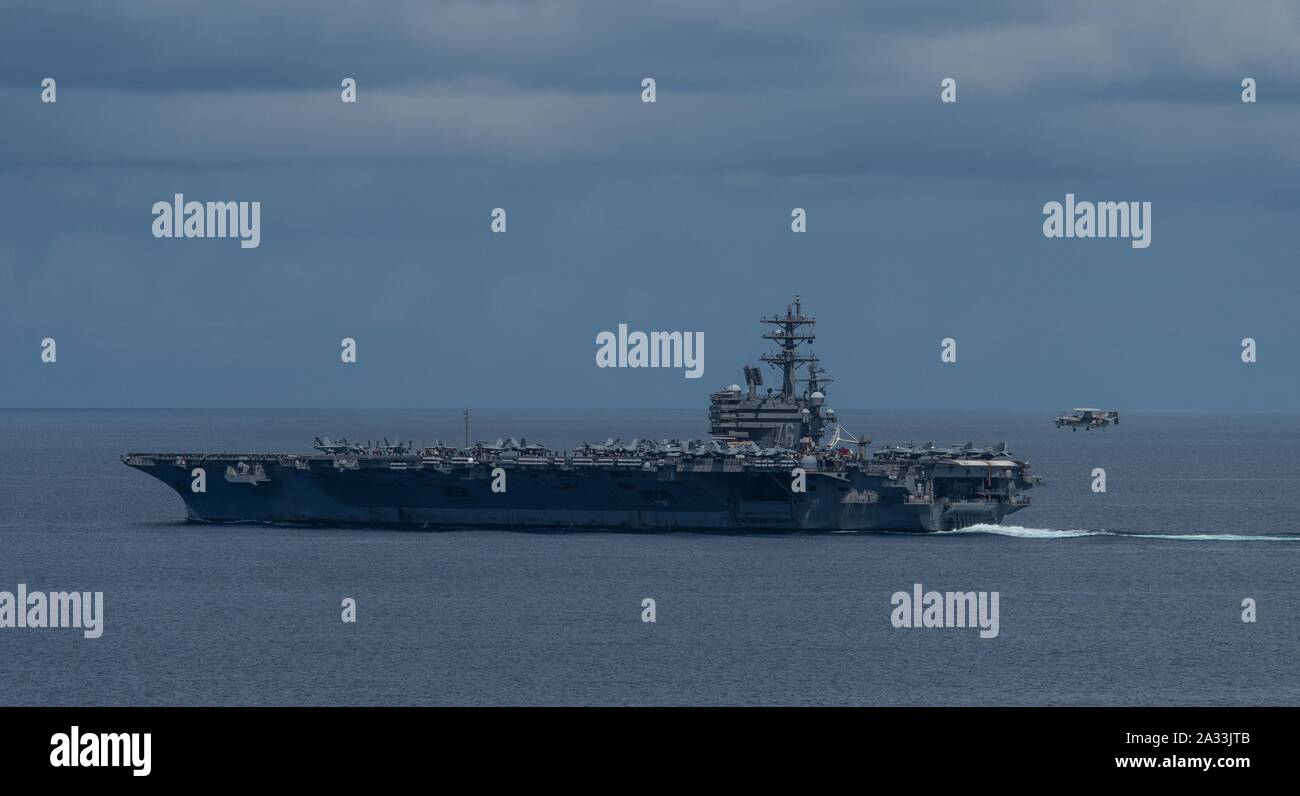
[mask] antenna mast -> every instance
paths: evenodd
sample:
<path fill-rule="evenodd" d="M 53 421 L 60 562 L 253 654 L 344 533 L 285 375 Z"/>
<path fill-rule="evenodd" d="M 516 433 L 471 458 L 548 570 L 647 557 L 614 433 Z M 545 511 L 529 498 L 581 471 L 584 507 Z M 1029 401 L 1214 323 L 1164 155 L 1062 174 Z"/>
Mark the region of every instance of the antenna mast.
<path fill-rule="evenodd" d="M 779 350 L 762 355 L 761 360 L 783 371 L 782 394 L 787 399 L 794 399 L 796 381 L 808 381 L 812 390 L 816 390 L 819 384 L 829 383 L 830 379 L 819 379 L 817 374 L 824 373 L 817 365 L 819 358 L 810 351 L 801 354 L 796 350 L 800 343 L 811 343 L 816 337 L 811 331 L 804 331 L 803 327 L 815 326 L 815 319 L 803 315 L 800 298 L 797 294 L 792 305 L 787 305 L 786 316 L 765 316 L 760 319 L 761 323 L 770 324 L 776 327 L 775 331 L 764 334 L 763 338 L 775 341 L 780 345 Z M 808 364 L 808 379 L 796 379 L 796 372 L 799 367 Z"/>

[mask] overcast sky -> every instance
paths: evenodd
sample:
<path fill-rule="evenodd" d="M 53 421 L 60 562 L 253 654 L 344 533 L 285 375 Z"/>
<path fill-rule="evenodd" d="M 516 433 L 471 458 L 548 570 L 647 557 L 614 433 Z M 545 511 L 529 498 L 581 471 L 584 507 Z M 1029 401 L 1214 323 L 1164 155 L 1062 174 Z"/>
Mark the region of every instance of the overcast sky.
<path fill-rule="evenodd" d="M 78 5 L 9 1 L 0 12 L 0 407 L 699 407 L 764 352 L 757 316 L 781 311 L 796 292 L 819 320 L 817 350 L 834 379 L 830 399 L 842 408 L 1059 408 L 1300 410 L 1295 233 L 1300 202 L 1300 11 L 1294 3 L 707 2 L 102 3 Z M 705 377 L 688 381 L 679 370 L 597 369 L 595 336 L 624 322 L 634 329 L 704 332 Z M 1139 250 L 1123 240 L 1044 239 L 1042 206 L 1069 193 L 1095 201 L 1152 201 L 1152 245 Z M 151 206 L 178 193 L 197 201 L 261 201 L 261 246 L 243 250 L 234 239 L 154 239 Z M 358 363 L 340 363 L 340 338 L 358 340 Z M 1258 363 L 1240 362 L 1242 337 L 1258 340 Z M 940 340 L 957 339 L 957 364 L 940 363 Z M 507 209 L 508 232 L 491 234 L 491 208 Z M 807 208 L 808 232 L 790 231 L 791 208 Z M 939 102 L 942 78 L 957 80 L 957 104 Z M 342 78 L 357 79 L 358 103 L 340 102 Z M 1241 103 L 1242 78 L 1257 79 L 1259 102 Z M 640 102 L 642 78 L 656 78 L 657 103 Z M 44 77 L 57 79 L 57 103 L 40 102 Z M 57 340 L 57 363 L 40 362 L 44 337 Z"/>

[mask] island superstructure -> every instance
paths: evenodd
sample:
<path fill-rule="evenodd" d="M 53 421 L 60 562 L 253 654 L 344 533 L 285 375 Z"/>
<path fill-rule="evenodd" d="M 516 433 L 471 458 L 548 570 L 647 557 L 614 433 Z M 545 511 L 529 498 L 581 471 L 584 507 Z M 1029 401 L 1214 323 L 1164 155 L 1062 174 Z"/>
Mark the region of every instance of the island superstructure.
<path fill-rule="evenodd" d="M 776 349 L 760 358 L 780 374 L 780 389 L 764 388 L 762 368 L 745 365 L 745 388 L 734 384 L 711 395 L 708 439 L 587 443 L 564 452 L 522 439 L 464 445 L 361 444 L 317 438 L 314 453 L 128 453 L 122 461 L 155 477 L 178 492 L 192 521 L 517 529 L 660 531 L 946 531 L 982 523 L 997 523 L 1030 503 L 1024 492 L 1039 482 L 1026 463 L 1011 457 L 1003 443 L 993 447 L 916 445 L 882 447 L 874 451 L 839 425 L 825 398 L 830 381 L 811 348 L 814 323 L 797 296 L 784 314 L 761 318 Z"/>

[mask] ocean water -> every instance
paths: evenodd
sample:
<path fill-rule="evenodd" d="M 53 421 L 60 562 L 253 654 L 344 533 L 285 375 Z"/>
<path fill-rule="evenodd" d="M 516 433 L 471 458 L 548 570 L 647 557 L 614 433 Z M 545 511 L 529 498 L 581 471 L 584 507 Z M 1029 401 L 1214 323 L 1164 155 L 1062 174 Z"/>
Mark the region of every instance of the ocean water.
<path fill-rule="evenodd" d="M 2 410 L 0 419 L 0 590 L 103 591 L 104 636 L 91 640 L 74 630 L 0 628 L 0 705 L 592 704 L 607 705 L 1211 705 L 1300 704 L 1298 566 L 1300 562 L 1300 415 L 1124 413 L 1119 428 L 1089 432 L 1057 431 L 1046 414 L 843 412 L 841 422 L 882 442 L 1006 442 L 1048 481 L 1011 525 L 937 534 L 728 535 L 369 530 L 188 524 L 179 497 L 117 459 L 125 451 L 307 451 L 313 435 L 459 441 L 463 433 L 459 411 Z M 475 411 L 473 437 L 522 436 L 560 448 L 588 439 L 701 436 L 701 411 L 558 412 Z M 917 583 L 938 591 L 998 591 L 999 637 L 982 640 L 975 629 L 895 629 L 890 596 Z M 342 598 L 358 600 L 358 622 L 340 621 Z M 1256 600 L 1258 622 L 1241 622 L 1242 599 Z M 1107 492 L 1090 491 L 1094 467 L 1106 469 Z M 640 621 L 644 597 L 656 600 L 656 623 Z"/>

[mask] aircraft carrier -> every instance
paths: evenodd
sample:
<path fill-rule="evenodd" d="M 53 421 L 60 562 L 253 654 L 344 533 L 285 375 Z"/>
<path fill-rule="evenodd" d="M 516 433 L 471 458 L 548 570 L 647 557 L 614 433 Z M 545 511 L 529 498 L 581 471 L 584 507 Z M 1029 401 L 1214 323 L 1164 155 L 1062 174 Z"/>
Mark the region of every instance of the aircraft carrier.
<path fill-rule="evenodd" d="M 763 388 L 762 367 L 745 365 L 745 388 L 734 384 L 711 395 L 709 438 L 700 440 L 611 440 L 560 452 L 523 439 L 463 445 L 359 444 L 316 438 L 315 453 L 128 453 L 122 462 L 164 482 L 182 497 L 190 520 L 204 522 L 250 522 L 388 526 L 655 531 L 944 531 L 982 523 L 997 523 L 1030 503 L 1025 491 L 1040 482 L 1026 463 L 1010 456 L 1004 443 L 992 447 L 913 445 L 868 449 L 869 440 L 848 434 L 826 402 L 827 378 L 811 348 L 814 324 L 797 297 L 784 314 L 761 318 L 776 349 L 760 359 L 780 373 L 780 389 Z"/>

